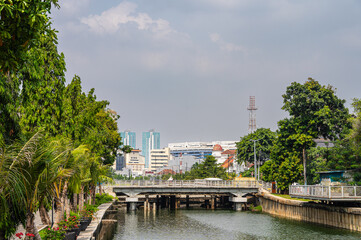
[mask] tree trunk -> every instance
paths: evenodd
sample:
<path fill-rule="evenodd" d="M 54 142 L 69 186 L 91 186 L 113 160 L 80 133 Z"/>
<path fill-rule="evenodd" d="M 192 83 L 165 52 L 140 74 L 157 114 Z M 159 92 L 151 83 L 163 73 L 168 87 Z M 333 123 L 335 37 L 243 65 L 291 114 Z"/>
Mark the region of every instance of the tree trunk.
<path fill-rule="evenodd" d="M 72 207 L 72 211 L 77 212 L 78 210 L 77 205 L 78 207 L 78 194 L 74 193 L 73 194 L 73 198 Z"/>
<path fill-rule="evenodd" d="M 64 218 L 63 210 L 63 206 L 62 199 L 57 197 L 56 196 L 54 200 L 56 205 L 55 211 L 55 215 L 54 226 L 57 227 L 59 222 L 63 220 Z"/>
<path fill-rule="evenodd" d="M 99 195 L 102 195 L 102 187 L 100 182 L 99 185 Z"/>
<path fill-rule="evenodd" d="M 70 206 L 68 197 L 65 195 L 63 200 L 65 209 L 66 217 L 68 218 L 70 215 Z"/>
<path fill-rule="evenodd" d="M 67 188 L 68 186 L 66 181 L 64 184 L 64 187 L 59 197 L 55 197 L 55 200 L 54 198 L 56 205 L 56 211 L 55 226 L 57 226 L 59 222 L 63 220 L 64 218 L 64 202 L 63 202 L 66 196 Z"/>
<path fill-rule="evenodd" d="M 96 195 L 96 184 L 93 188 L 91 195 L 91 201 L 92 199 L 91 204 L 94 205 L 95 205 Z"/>
<path fill-rule="evenodd" d="M 35 235 L 34 239 L 37 240 L 41 240 L 41 238 L 38 231 L 36 226 L 35 225 L 35 218 L 34 213 L 30 212 L 28 212 L 26 216 L 26 233 L 31 233 Z M 30 239 L 27 235 L 25 238 L 26 239 Z"/>
<path fill-rule="evenodd" d="M 305 148 L 303 148 L 303 161 L 304 175 L 304 185 L 307 185 L 307 181 L 306 170 L 306 159 Z"/>
<path fill-rule="evenodd" d="M 82 211 L 84 206 L 84 187 L 81 187 L 81 191 L 79 197 L 79 211 Z"/>
<path fill-rule="evenodd" d="M 42 201 L 39 207 L 39 211 L 42 223 L 45 225 L 49 225 L 50 227 L 51 223 L 50 218 L 46 209 L 44 206 L 43 202 Z"/>

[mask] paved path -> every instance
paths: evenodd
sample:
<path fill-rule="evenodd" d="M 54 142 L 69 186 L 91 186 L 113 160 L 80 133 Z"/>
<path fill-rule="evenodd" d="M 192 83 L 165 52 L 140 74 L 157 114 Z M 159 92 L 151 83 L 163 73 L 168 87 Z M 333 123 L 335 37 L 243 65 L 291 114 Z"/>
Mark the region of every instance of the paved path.
<path fill-rule="evenodd" d="M 37 227 L 38 231 L 39 231 L 48 225 L 44 225 L 41 221 L 41 219 L 39 211 L 37 213 L 36 211 L 35 218 L 35 226 Z M 17 228 L 16 233 L 12 236 L 15 236 L 15 234 L 21 232 L 25 234 L 25 230 L 23 226 L 20 224 Z M 49 215 L 51 221 L 51 211 L 48 213 Z M 55 211 L 54 213 L 54 219 L 56 218 Z"/>

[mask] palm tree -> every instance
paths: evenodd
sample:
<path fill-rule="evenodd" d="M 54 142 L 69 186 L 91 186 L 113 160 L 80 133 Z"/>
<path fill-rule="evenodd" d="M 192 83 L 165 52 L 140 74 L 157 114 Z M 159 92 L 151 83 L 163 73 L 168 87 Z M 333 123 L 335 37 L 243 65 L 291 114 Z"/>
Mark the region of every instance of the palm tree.
<path fill-rule="evenodd" d="M 51 198 L 53 192 L 53 186 L 60 179 L 70 177 L 71 170 L 62 168 L 67 164 L 69 148 L 68 144 L 64 144 L 65 140 L 57 141 L 50 141 L 40 133 L 36 133 L 32 138 L 25 143 L 24 148 L 21 149 L 14 161 L 19 163 L 21 167 L 20 171 L 25 179 L 24 183 L 25 187 L 24 191 L 26 215 L 26 232 L 34 234 L 36 239 L 41 239 L 34 222 L 35 218 L 34 213 L 38 210 L 39 204 L 43 202 L 46 197 Z"/>
<path fill-rule="evenodd" d="M 16 227 L 20 222 L 24 223 L 25 216 L 24 201 L 24 189 L 25 191 L 24 180 L 25 180 L 18 167 L 18 163 L 15 159 L 16 155 L 16 151 L 13 146 L 6 147 L 2 142 L 0 145 L 0 240 L 7 239 L 16 231 Z M 26 152 L 26 145 L 24 149 Z M 19 161 L 24 159 L 18 159 Z"/>

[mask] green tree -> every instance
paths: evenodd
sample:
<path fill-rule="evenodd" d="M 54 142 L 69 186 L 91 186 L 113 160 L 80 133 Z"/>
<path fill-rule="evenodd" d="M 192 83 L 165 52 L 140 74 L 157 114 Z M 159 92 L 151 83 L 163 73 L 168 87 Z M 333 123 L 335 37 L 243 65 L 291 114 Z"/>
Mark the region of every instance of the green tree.
<path fill-rule="evenodd" d="M 190 174 L 191 178 L 195 179 L 197 178 L 201 179 L 213 177 L 218 178 L 227 179 L 226 171 L 227 170 L 219 165 L 221 164 L 217 164 L 217 161 L 214 156 L 210 155 L 205 158 L 205 159 L 202 163 L 196 164 L 193 165 Z"/>
<path fill-rule="evenodd" d="M 64 75 L 65 69 L 65 62 L 63 53 L 58 54 L 56 43 L 56 34 L 52 36 L 44 35 L 39 39 L 39 44 L 35 47 L 29 50 L 28 55 L 28 59 L 18 73 L 19 79 L 23 82 L 21 94 L 20 113 L 21 113 L 20 124 L 24 133 L 26 134 L 38 131 L 40 127 L 48 134 L 55 136 L 61 133 L 61 123 L 63 116 L 62 110 L 63 106 L 63 98 L 65 86 L 65 79 Z"/>
<path fill-rule="evenodd" d="M 49 16 L 51 8 L 51 3 L 58 7 L 57 0 L 44 0 L 40 1 L 24 0 L 8 1 L 2 0 L 0 3 L 0 66 L 1 72 L 6 73 L 11 70 L 14 70 L 26 60 L 26 52 L 35 45 L 36 45 L 43 34 L 54 31 L 48 28 L 50 18 Z"/>
<path fill-rule="evenodd" d="M 25 205 L 25 191 L 24 176 L 21 172 L 22 170 L 21 165 L 23 158 L 19 158 L 15 157 L 19 154 L 19 149 L 12 145 L 6 145 L 2 143 L 0 146 L 0 240 L 9 239 L 12 234 L 16 232 L 16 226 L 20 223 L 25 224 L 26 210 L 23 206 Z M 24 147 L 24 152 L 28 149 Z"/>
<path fill-rule="evenodd" d="M 82 92 L 80 77 L 75 76 L 70 84 L 65 88 L 63 123 L 62 129 L 65 135 L 73 140 L 75 146 L 79 146 L 81 144 L 87 144 L 92 152 L 102 158 L 104 164 L 112 164 L 115 159 L 117 150 L 121 144 L 121 140 L 116 121 L 118 117 L 115 112 L 105 108 L 109 105 L 109 101 L 97 101 L 92 88 L 87 95 Z"/>
<path fill-rule="evenodd" d="M 3 142 L 7 144 L 18 138 L 21 132 L 19 121 L 18 109 L 19 103 L 20 81 L 17 79 L 15 74 L 9 72 L 5 74 L 0 72 L 0 116 L 0 142 Z"/>
<path fill-rule="evenodd" d="M 274 180 L 273 177 L 273 173 L 274 175 L 273 171 L 272 162 L 273 161 L 269 160 L 267 161 L 261 166 L 260 171 L 262 175 L 262 180 L 266 182 L 272 182 Z"/>
<path fill-rule="evenodd" d="M 307 155 L 310 161 L 307 164 L 307 181 L 309 185 L 317 184 L 320 183 L 320 176 L 317 172 L 329 170 L 327 166 L 327 156 L 329 153 L 329 149 L 325 147 L 312 147 L 307 151 Z"/>
<path fill-rule="evenodd" d="M 333 141 L 345 135 L 349 129 L 350 125 L 348 120 L 349 116 L 348 109 L 344 107 L 345 100 L 340 100 L 335 94 L 335 89 L 331 86 L 323 86 L 311 78 L 303 84 L 294 82 L 287 88 L 286 93 L 283 95 L 284 101 L 283 109 L 289 112 L 290 119 L 280 124 L 285 126 L 284 130 L 280 129 L 280 132 L 284 131 L 286 136 L 293 143 L 297 143 L 291 149 L 302 149 L 297 156 L 302 156 L 304 168 L 304 182 L 307 183 L 306 172 L 306 150 L 313 146 L 312 139 L 322 137 Z"/>
<path fill-rule="evenodd" d="M 302 167 L 300 163 L 300 159 L 297 156 L 291 155 L 289 157 L 285 158 L 285 159 L 278 168 L 278 172 L 275 179 L 277 182 L 277 187 L 283 192 L 287 191 L 290 185 L 295 182 L 299 181 L 302 177 L 301 172 L 302 174 Z"/>
<path fill-rule="evenodd" d="M 240 163 L 244 161 L 252 162 L 254 158 L 254 143 L 250 140 L 255 140 L 259 139 L 259 140 L 256 144 L 256 154 L 259 159 L 259 154 L 262 153 L 262 157 L 265 159 L 269 158 L 271 149 L 272 145 L 273 147 L 273 142 L 275 139 L 276 134 L 269 129 L 263 128 L 259 128 L 253 133 L 251 133 L 241 138 L 239 142 L 236 143 L 237 147 L 237 161 Z"/>

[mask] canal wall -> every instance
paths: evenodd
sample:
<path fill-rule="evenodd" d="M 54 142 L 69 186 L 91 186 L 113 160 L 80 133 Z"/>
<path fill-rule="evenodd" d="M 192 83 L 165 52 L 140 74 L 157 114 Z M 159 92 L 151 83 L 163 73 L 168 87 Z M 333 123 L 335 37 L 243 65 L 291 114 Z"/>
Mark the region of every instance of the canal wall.
<path fill-rule="evenodd" d="M 113 207 L 116 202 L 114 201 L 112 202 L 103 204 L 99 206 L 94 218 L 89 225 L 86 230 L 81 232 L 79 236 L 78 235 L 77 240 L 107 240 L 111 239 L 115 231 L 117 221 L 112 219 L 109 219 L 113 213 Z"/>
<path fill-rule="evenodd" d="M 276 216 L 320 224 L 357 231 L 361 232 L 361 208 L 347 207 L 342 207 L 323 204 L 313 202 L 309 202 L 286 199 L 281 197 L 276 196 L 264 191 L 258 194 L 259 200 L 262 207 L 262 211 Z"/>

